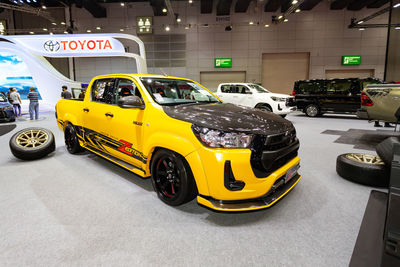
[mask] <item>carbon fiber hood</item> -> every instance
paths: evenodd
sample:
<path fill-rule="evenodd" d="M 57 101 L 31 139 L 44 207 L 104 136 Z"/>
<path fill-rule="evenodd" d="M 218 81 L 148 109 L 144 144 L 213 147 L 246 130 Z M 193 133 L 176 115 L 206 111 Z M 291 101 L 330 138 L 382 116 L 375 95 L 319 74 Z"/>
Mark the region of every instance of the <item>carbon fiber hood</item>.
<path fill-rule="evenodd" d="M 244 107 L 226 103 L 219 103 L 215 104 L 195 104 L 189 105 L 163 106 L 165 113 L 169 116 L 176 119 L 192 123 L 196 125 L 228 132 L 239 132 L 255 134 L 268 135 L 281 133 L 294 128 L 291 122 L 275 114 L 251 108 Z"/>

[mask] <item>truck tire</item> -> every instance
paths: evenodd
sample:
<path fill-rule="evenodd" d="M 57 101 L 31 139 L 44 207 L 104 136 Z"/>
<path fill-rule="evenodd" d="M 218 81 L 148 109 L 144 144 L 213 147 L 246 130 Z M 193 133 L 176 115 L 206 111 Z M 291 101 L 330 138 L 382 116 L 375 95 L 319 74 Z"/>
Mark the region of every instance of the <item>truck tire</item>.
<path fill-rule="evenodd" d="M 74 154 L 81 152 L 84 150 L 80 145 L 79 143 L 78 136 L 77 138 L 75 127 L 70 123 L 69 122 L 65 128 L 64 133 L 64 135 L 65 145 L 69 153 Z"/>
<path fill-rule="evenodd" d="M 157 151 L 152 160 L 151 167 L 151 179 L 153 187 L 159 198 L 165 203 L 172 206 L 176 206 L 181 205 L 194 199 L 197 195 L 197 189 L 195 181 L 189 165 L 183 157 L 169 150 L 163 149 Z"/>
<path fill-rule="evenodd" d="M 393 158 L 393 149 L 395 144 L 400 144 L 399 138 L 395 137 L 390 137 L 379 143 L 376 147 L 376 151 L 378 155 L 387 166 L 391 166 Z"/>
<path fill-rule="evenodd" d="M 371 155 L 362 154 L 356 153 L 348 153 L 337 156 L 337 160 L 336 171 L 342 177 L 353 182 L 365 185 L 379 187 L 388 187 L 390 178 L 390 170 L 379 157 Z"/>
<path fill-rule="evenodd" d="M 264 111 L 273 112 L 272 108 L 268 105 L 266 104 L 259 104 L 261 105 L 257 105 L 256 108 Z"/>
<path fill-rule="evenodd" d="M 309 104 L 304 110 L 305 114 L 309 117 L 315 117 L 319 115 L 320 115 L 320 110 L 318 106 L 314 104 Z"/>
<path fill-rule="evenodd" d="M 33 128 L 27 128 L 19 131 L 12 136 L 9 142 L 10 149 L 13 155 L 18 158 L 24 160 L 33 160 L 42 158 L 55 150 L 55 141 L 53 133 L 49 129 L 31 127 Z"/>

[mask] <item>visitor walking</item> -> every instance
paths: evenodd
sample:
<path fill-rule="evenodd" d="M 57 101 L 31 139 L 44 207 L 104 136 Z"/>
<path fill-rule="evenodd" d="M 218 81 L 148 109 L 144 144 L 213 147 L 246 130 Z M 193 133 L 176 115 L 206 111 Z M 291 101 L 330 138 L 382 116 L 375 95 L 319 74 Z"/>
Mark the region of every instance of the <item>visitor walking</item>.
<path fill-rule="evenodd" d="M 39 96 L 34 87 L 30 87 L 30 91 L 27 97 L 30 101 L 29 107 L 30 119 L 31 120 L 33 120 L 35 117 L 35 120 L 38 120 L 39 112 L 39 105 L 38 98 Z"/>
<path fill-rule="evenodd" d="M 63 85 L 65 86 L 62 86 L 62 90 L 61 97 L 63 99 L 70 99 L 72 98 L 72 94 L 68 91 L 67 90 L 67 86 Z"/>
<path fill-rule="evenodd" d="M 18 93 L 16 88 L 13 88 L 12 94 L 11 92 L 10 95 L 10 99 L 12 100 L 12 104 L 14 109 L 14 112 L 16 116 L 21 116 L 21 101 L 20 94 Z"/>

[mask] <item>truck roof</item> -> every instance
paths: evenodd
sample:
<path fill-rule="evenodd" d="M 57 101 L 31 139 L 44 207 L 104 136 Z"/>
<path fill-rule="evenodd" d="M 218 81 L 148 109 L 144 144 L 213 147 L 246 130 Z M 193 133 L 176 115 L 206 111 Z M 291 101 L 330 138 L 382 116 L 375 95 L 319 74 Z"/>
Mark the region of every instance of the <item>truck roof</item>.
<path fill-rule="evenodd" d="M 147 77 L 160 78 L 179 79 L 186 80 L 190 80 L 190 79 L 172 76 L 168 76 L 156 74 L 146 74 L 128 73 L 114 73 L 116 74 L 111 74 L 99 75 L 93 78 L 93 79 L 106 78 L 111 78 L 123 76 L 129 76 L 135 78 L 142 78 Z"/>

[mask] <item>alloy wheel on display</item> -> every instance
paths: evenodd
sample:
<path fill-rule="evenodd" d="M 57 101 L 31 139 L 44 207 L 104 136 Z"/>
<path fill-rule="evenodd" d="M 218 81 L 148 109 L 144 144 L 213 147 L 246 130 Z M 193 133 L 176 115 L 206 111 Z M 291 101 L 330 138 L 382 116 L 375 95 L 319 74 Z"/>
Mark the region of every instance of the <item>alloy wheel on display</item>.
<path fill-rule="evenodd" d="M 173 158 L 169 157 L 161 157 L 158 161 L 156 165 L 155 182 L 155 186 L 157 187 L 158 191 L 162 196 L 164 198 L 170 200 L 174 199 L 179 193 L 181 188 L 180 173 L 179 169 L 177 168 Z"/>
<path fill-rule="evenodd" d="M 354 153 L 350 153 L 346 155 L 346 159 L 347 158 L 351 160 L 367 164 L 380 165 L 384 165 L 384 163 L 381 159 L 381 158 L 377 156 L 364 154 Z"/>
<path fill-rule="evenodd" d="M 44 131 L 39 129 L 35 130 L 36 129 L 30 129 L 19 134 L 16 138 L 16 142 L 18 146 L 25 148 L 36 148 L 41 146 L 46 143 L 49 139 L 49 135 Z"/>

